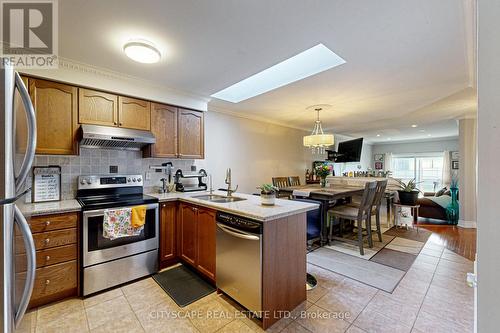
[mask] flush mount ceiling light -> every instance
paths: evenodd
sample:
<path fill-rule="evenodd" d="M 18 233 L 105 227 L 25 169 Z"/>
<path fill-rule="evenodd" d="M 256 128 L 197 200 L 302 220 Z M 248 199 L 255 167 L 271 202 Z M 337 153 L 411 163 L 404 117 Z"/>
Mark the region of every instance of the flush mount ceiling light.
<path fill-rule="evenodd" d="M 303 137 L 303 145 L 306 147 L 311 148 L 313 153 L 323 154 L 326 148 L 331 147 L 334 143 L 334 134 L 326 134 L 323 132 L 322 125 L 319 115 L 320 111 L 332 107 L 329 105 L 316 105 L 307 108 L 307 110 L 312 110 L 316 111 L 317 115 L 317 119 L 311 134 Z"/>
<path fill-rule="evenodd" d="M 143 63 L 151 64 L 152 63 L 156 63 L 161 59 L 161 54 L 157 48 L 150 42 L 145 40 L 133 40 L 128 42 L 123 46 L 123 50 L 126 55 L 131 59 L 138 62 Z"/>
<path fill-rule="evenodd" d="M 418 125 L 416 124 L 412 124 L 411 127 L 414 128 L 418 127 Z"/>
<path fill-rule="evenodd" d="M 322 44 L 319 44 L 247 78 L 211 95 L 211 96 L 219 99 L 235 103 L 245 100 L 308 77 L 345 63 L 346 61 Z"/>

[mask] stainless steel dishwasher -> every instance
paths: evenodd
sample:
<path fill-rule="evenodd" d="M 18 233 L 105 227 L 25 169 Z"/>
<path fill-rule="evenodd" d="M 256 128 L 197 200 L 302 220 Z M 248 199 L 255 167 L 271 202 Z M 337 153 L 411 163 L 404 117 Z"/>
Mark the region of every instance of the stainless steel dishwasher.
<path fill-rule="evenodd" d="M 216 248 L 216 275 L 217 287 L 244 307 L 253 312 L 261 312 L 262 306 L 262 223 L 246 218 L 222 212 L 218 212 L 216 217 L 217 225 Z"/>

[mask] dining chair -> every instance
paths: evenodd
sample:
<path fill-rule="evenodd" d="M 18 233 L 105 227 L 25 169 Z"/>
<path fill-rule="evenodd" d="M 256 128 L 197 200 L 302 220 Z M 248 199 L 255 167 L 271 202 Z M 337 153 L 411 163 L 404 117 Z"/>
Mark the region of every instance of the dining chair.
<path fill-rule="evenodd" d="M 288 177 L 272 177 L 272 180 L 273 186 L 277 187 L 279 189 L 289 187 L 289 181 Z M 281 193 L 278 190 L 277 197 L 280 198 L 289 198 L 289 196 L 290 195 Z"/>
<path fill-rule="evenodd" d="M 373 201 L 377 190 L 377 181 L 366 182 L 360 204 L 357 207 L 349 205 L 336 206 L 328 211 L 329 220 L 330 224 L 329 229 L 329 243 L 333 238 L 345 242 L 352 242 L 357 243 L 361 255 L 364 255 L 363 242 L 364 237 L 363 232 L 363 221 L 365 224 L 365 230 L 366 230 L 369 247 L 373 247 L 373 243 L 371 233 L 370 221 Z M 341 237 L 333 237 L 333 221 L 330 219 L 336 220 L 338 219 L 341 226 L 341 230 L 343 230 L 343 224 L 346 220 L 354 222 L 357 229 L 358 240 L 356 241 L 349 240 Z"/>
<path fill-rule="evenodd" d="M 376 182 L 377 184 L 376 191 L 375 195 L 373 199 L 371 215 L 369 220 L 370 228 L 371 230 L 371 216 L 375 216 L 376 231 L 377 233 L 379 242 L 382 242 L 382 238 L 380 218 L 382 202 L 385 196 L 385 192 L 388 182 L 387 178 L 386 180 L 381 180 Z M 359 203 L 350 203 L 347 205 L 354 207 L 359 207 Z"/>
<path fill-rule="evenodd" d="M 289 178 L 287 177 L 272 177 L 272 180 L 273 186 L 280 188 L 290 187 L 289 186 Z"/>
<path fill-rule="evenodd" d="M 299 186 L 301 185 L 300 181 L 300 177 L 298 176 L 291 176 L 287 178 L 289 179 L 288 180 L 289 186 Z"/>

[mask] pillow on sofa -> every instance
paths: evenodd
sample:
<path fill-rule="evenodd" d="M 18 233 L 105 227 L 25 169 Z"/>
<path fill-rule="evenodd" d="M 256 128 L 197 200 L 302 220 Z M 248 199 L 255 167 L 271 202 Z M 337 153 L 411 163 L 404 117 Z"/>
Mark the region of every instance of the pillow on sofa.
<path fill-rule="evenodd" d="M 435 193 L 435 197 L 438 197 L 444 195 L 447 190 L 447 188 L 445 187 Z"/>

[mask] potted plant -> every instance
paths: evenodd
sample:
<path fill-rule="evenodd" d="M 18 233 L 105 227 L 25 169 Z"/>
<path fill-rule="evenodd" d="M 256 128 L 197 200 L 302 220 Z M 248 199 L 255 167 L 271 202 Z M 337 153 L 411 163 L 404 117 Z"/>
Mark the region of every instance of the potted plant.
<path fill-rule="evenodd" d="M 256 188 L 261 190 L 261 201 L 262 205 L 270 205 L 270 206 L 275 204 L 276 194 L 277 190 L 279 189 L 271 184 L 263 184 L 260 186 Z"/>
<path fill-rule="evenodd" d="M 400 189 L 398 191 L 400 203 L 404 205 L 408 205 L 412 206 L 416 205 L 416 204 L 420 190 L 416 188 L 416 183 L 414 178 L 406 183 L 398 179 L 395 179 Z"/>
<path fill-rule="evenodd" d="M 322 187 L 326 187 L 326 177 L 330 174 L 332 170 L 332 166 L 325 163 L 315 167 L 315 169 L 316 175 L 320 177 L 320 186 Z"/>

